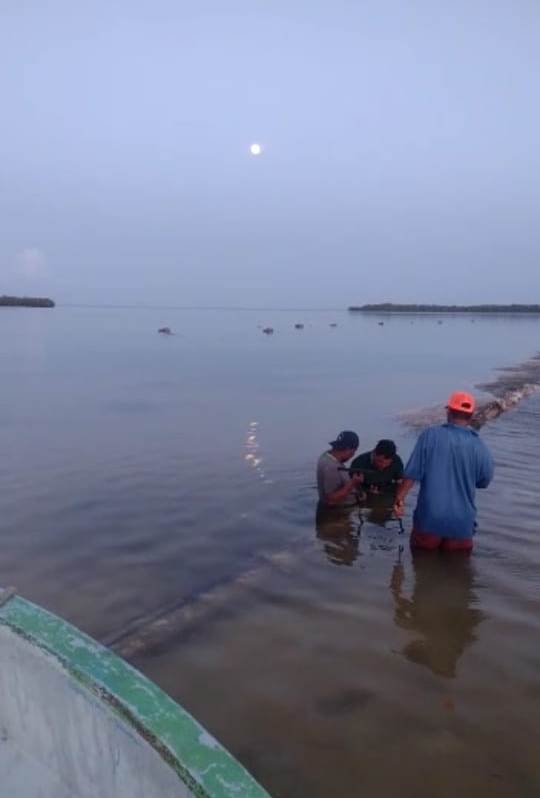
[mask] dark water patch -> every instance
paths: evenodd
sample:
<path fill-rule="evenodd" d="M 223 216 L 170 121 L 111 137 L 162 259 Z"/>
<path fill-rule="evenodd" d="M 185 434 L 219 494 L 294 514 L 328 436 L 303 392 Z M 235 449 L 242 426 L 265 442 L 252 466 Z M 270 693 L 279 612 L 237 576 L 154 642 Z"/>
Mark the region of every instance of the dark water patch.
<path fill-rule="evenodd" d="M 343 689 L 328 696 L 323 697 L 317 701 L 316 707 L 323 715 L 336 716 L 340 716 L 364 708 L 373 698 L 373 694 L 367 691 L 355 687 L 343 688 Z"/>

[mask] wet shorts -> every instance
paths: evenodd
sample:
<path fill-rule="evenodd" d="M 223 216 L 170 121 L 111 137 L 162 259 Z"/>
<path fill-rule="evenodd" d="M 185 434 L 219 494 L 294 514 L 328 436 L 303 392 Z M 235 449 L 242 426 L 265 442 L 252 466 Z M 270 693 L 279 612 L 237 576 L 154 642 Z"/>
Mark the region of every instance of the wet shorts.
<path fill-rule="evenodd" d="M 410 541 L 411 548 L 415 549 L 432 550 L 439 549 L 443 551 L 461 551 L 470 552 L 473 548 L 473 542 L 472 538 L 446 538 L 430 533 L 423 532 L 413 529 L 411 534 Z"/>

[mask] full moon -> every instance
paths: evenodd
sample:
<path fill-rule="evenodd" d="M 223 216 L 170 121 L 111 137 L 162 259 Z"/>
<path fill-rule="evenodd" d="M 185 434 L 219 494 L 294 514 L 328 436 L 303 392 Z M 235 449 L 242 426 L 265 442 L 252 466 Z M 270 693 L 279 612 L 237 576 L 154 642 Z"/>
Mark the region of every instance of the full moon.
<path fill-rule="evenodd" d="M 250 153 L 254 156 L 260 155 L 262 151 L 262 149 L 261 145 L 257 143 L 254 143 L 250 145 Z"/>

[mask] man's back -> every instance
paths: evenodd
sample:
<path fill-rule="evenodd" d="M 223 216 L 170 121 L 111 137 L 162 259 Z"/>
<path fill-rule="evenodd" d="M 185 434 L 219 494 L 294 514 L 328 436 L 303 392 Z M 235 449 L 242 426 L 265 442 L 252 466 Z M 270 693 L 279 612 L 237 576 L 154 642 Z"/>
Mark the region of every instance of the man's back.
<path fill-rule="evenodd" d="M 486 488 L 493 476 L 493 461 L 487 448 L 476 432 L 469 427 L 450 423 L 427 429 L 420 436 L 405 471 L 405 477 L 420 482 L 420 491 L 414 517 L 415 528 L 419 531 L 454 538 L 468 538 L 472 536 L 476 517 L 475 496 L 476 488 Z"/>

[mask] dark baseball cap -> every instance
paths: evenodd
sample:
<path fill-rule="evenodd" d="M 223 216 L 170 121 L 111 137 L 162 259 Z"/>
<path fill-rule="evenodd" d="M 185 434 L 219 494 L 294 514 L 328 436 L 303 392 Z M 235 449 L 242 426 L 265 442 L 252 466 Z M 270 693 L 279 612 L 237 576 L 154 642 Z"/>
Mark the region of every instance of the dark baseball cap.
<path fill-rule="evenodd" d="M 330 444 L 333 448 L 338 450 L 357 449 L 359 445 L 359 439 L 357 434 L 352 431 L 346 430 L 339 433 L 339 434 L 335 440 L 330 442 Z"/>

